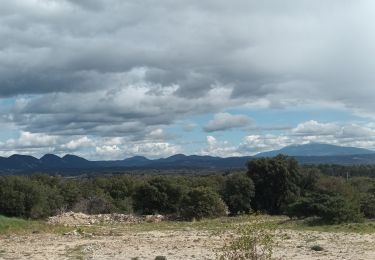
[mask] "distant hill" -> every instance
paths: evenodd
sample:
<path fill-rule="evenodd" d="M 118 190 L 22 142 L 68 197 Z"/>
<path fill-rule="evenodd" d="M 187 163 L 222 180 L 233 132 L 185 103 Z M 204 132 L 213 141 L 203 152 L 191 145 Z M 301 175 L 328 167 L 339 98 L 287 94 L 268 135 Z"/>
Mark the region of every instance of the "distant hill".
<path fill-rule="evenodd" d="M 78 156 L 69 154 L 62 157 L 52 154 L 47 154 L 39 159 L 31 156 L 15 154 L 9 157 L 0 157 L 0 172 L 5 173 L 53 172 L 75 173 L 84 172 L 95 172 L 116 170 L 137 169 L 152 169 L 156 170 L 163 169 L 244 169 L 249 161 L 255 158 L 275 156 L 279 154 L 284 154 L 295 157 L 301 164 L 335 164 L 346 165 L 375 164 L 375 151 L 352 147 L 344 147 L 332 145 L 331 144 L 312 144 L 289 146 L 278 150 L 257 154 L 256 156 L 230 157 L 224 158 L 220 157 L 177 154 L 166 158 L 156 159 L 152 160 L 142 156 L 136 156 L 122 160 L 96 161 L 91 161 Z"/>
<path fill-rule="evenodd" d="M 271 157 L 275 156 L 279 154 L 283 154 L 291 156 L 332 156 L 353 155 L 374 154 L 375 152 L 373 151 L 361 148 L 351 147 L 338 146 L 329 144 L 317 143 L 309 143 L 311 144 L 295 145 L 287 146 L 281 149 L 257 154 L 255 157 Z"/>

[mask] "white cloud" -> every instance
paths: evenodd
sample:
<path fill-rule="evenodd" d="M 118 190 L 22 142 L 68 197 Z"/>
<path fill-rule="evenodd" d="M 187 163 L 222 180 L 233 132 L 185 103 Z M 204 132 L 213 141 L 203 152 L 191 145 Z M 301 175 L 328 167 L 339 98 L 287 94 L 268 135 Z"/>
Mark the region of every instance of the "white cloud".
<path fill-rule="evenodd" d="M 248 116 L 242 115 L 234 115 L 227 113 L 219 113 L 215 115 L 213 120 L 209 121 L 207 125 L 203 127 L 206 132 L 208 132 L 221 131 L 248 126 L 252 121 Z"/>
<path fill-rule="evenodd" d="M 26 132 L 22 131 L 18 139 L 11 139 L 7 140 L 4 146 L 4 147 L 9 148 L 33 148 L 50 147 L 54 146 L 57 142 L 58 137 L 40 133 L 34 133 Z"/>
<path fill-rule="evenodd" d="M 237 150 L 237 148 L 228 142 L 226 141 L 218 141 L 215 137 L 211 136 L 206 136 L 207 146 L 201 150 L 200 154 L 204 155 L 217 156 L 225 157 L 234 156 L 239 156 L 240 154 Z"/>
<path fill-rule="evenodd" d="M 112 145 L 105 145 L 97 146 L 95 151 L 97 156 L 103 159 L 122 159 L 133 156 L 137 155 L 141 155 L 150 158 L 154 158 L 167 157 L 181 152 L 181 148 L 179 146 L 175 145 L 165 142 L 149 142 L 147 143 L 136 143 L 132 144 Z"/>
<path fill-rule="evenodd" d="M 252 154 L 265 151 L 275 150 L 293 144 L 303 144 L 311 142 L 323 143 L 327 143 L 336 145 L 357 147 L 375 150 L 375 128 L 354 124 L 322 123 L 313 120 L 298 124 L 295 128 L 277 135 L 273 134 L 257 135 L 251 135 L 244 137 L 238 148 L 242 154 Z"/>
<path fill-rule="evenodd" d="M 306 136 L 312 136 L 317 135 L 321 136 L 328 135 L 334 135 L 340 132 L 341 128 L 337 124 L 331 123 L 320 123 L 316 121 L 312 120 L 306 122 L 298 124 L 291 132 L 297 135 Z"/>
<path fill-rule="evenodd" d="M 280 135 L 281 136 L 267 134 L 262 136 L 260 135 L 251 135 L 244 137 L 238 148 L 239 152 L 240 152 L 245 155 L 253 155 L 260 152 L 278 149 L 286 146 L 292 144 L 293 140 L 290 138 L 286 136 Z"/>
<path fill-rule="evenodd" d="M 77 150 L 78 148 L 82 148 L 89 147 L 93 146 L 95 142 L 86 136 L 82 136 L 84 137 L 79 137 L 81 138 L 71 140 L 66 144 L 61 145 L 61 148 L 71 150 Z"/>
<path fill-rule="evenodd" d="M 125 159 L 121 157 L 124 155 L 124 151 L 119 148 L 119 146 L 115 145 L 104 145 L 100 146 L 97 146 L 95 149 L 96 155 L 97 155 L 102 159 Z"/>

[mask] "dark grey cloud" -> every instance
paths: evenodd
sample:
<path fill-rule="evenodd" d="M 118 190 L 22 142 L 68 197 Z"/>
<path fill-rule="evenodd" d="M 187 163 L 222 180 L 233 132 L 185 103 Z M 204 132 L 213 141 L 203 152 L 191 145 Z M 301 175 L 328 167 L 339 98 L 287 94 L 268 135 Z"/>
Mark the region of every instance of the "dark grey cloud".
<path fill-rule="evenodd" d="M 117 136 L 128 135 L 138 139 L 155 129 L 194 115 L 223 112 L 228 108 L 262 102 L 263 106 L 276 109 L 304 104 L 323 105 L 331 103 L 359 114 L 373 115 L 375 94 L 373 87 L 375 80 L 373 71 L 375 35 L 371 27 L 375 6 L 372 1 L 326 1 L 288 0 L 280 2 L 268 0 L 262 1 L 240 1 L 232 2 L 221 0 L 197 1 L 144 1 L 96 0 L 26 1 L 16 0 L 3 3 L 0 14 L 0 97 L 13 97 L 21 100 L 8 111 L 3 112 L 7 121 L 25 131 L 61 135 L 80 135 Z"/>

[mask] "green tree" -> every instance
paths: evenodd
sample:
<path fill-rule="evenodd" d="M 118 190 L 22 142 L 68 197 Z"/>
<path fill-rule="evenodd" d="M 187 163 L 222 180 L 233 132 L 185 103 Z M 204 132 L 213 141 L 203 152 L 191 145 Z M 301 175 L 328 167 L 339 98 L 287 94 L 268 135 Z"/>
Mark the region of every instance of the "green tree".
<path fill-rule="evenodd" d="M 313 216 L 319 217 L 322 222 L 329 223 L 337 223 L 355 221 L 361 221 L 360 206 L 360 199 L 359 192 L 347 181 L 340 177 L 325 176 L 321 175 L 317 178 L 315 176 L 311 182 L 315 184 L 309 186 L 311 187 L 303 189 L 303 196 L 288 206 L 287 214 L 291 217 L 296 217 L 301 218 Z"/>
<path fill-rule="evenodd" d="M 158 178 L 153 178 L 141 185 L 136 189 L 133 197 L 135 210 L 144 214 L 151 214 L 158 213 L 165 214 L 176 213 L 178 209 L 183 193 L 182 187 L 176 183 L 170 178 L 160 177 L 156 177 Z"/>
<path fill-rule="evenodd" d="M 203 218 L 210 218 L 222 216 L 226 214 L 226 206 L 220 197 L 219 194 L 211 190 L 202 187 L 198 187 L 193 189 L 186 194 L 183 198 L 181 204 L 180 213 L 183 218 L 191 220 L 191 219 L 195 219 L 199 220 Z"/>
<path fill-rule="evenodd" d="M 367 194 L 363 195 L 360 202 L 361 204 L 361 211 L 364 215 L 367 218 L 374 219 L 375 217 L 375 193 L 373 194 Z"/>
<path fill-rule="evenodd" d="M 230 174 L 225 181 L 224 186 L 222 193 L 223 194 L 223 198 L 232 216 L 241 213 L 249 213 L 251 210 L 251 201 L 255 194 L 255 190 L 253 181 L 245 174 L 242 173 Z"/>
<path fill-rule="evenodd" d="M 288 204 L 296 200 L 300 193 L 300 187 L 299 187 L 301 178 L 300 169 L 298 163 L 295 159 L 283 155 L 279 155 L 273 158 L 262 158 L 253 160 L 248 163 L 248 176 L 253 180 L 255 188 L 255 196 L 252 205 L 254 210 L 267 212 L 271 214 L 278 214 L 282 213 Z"/>

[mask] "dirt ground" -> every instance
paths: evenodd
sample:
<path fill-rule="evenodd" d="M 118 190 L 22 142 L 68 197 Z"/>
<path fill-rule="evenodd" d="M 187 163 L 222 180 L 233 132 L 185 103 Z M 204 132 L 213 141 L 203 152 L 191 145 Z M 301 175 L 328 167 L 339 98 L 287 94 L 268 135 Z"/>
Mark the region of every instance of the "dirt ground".
<path fill-rule="evenodd" d="M 34 234 L 19 236 L 12 235 L 0 239 L 0 259 L 153 259 L 157 256 L 164 256 L 168 259 L 215 259 L 215 249 L 223 244 L 222 238 L 206 231 L 190 231 L 157 231 L 139 232 L 99 236 L 72 234 L 65 235 L 47 234 Z M 279 244 L 275 249 L 274 256 L 278 259 L 358 259 L 375 259 L 375 235 L 368 235 L 306 231 L 287 231 L 280 231 L 278 236 Z M 319 245 L 323 247 L 324 251 L 314 251 L 310 248 L 314 245 Z"/>
<path fill-rule="evenodd" d="M 165 230 L 157 228 L 160 223 L 153 223 L 152 228 L 147 230 L 127 228 L 128 222 L 115 225 L 91 225 L 87 231 L 79 227 L 70 227 L 70 231 L 63 233 L 44 232 L 19 235 L 12 234 L 0 236 L 0 259 L 134 259 L 153 259 L 157 256 L 165 256 L 167 260 L 178 259 L 215 259 L 215 252 L 224 244 L 227 234 L 204 229 L 200 230 L 196 228 L 184 228 L 176 230 Z M 318 259 L 323 260 L 327 259 L 368 260 L 375 259 L 375 234 L 366 234 L 335 232 L 301 231 L 286 229 L 278 229 L 276 233 L 277 245 L 274 249 L 274 258 L 287 260 L 294 259 Z M 310 248 L 316 245 L 322 246 L 323 251 L 315 251 Z"/>

